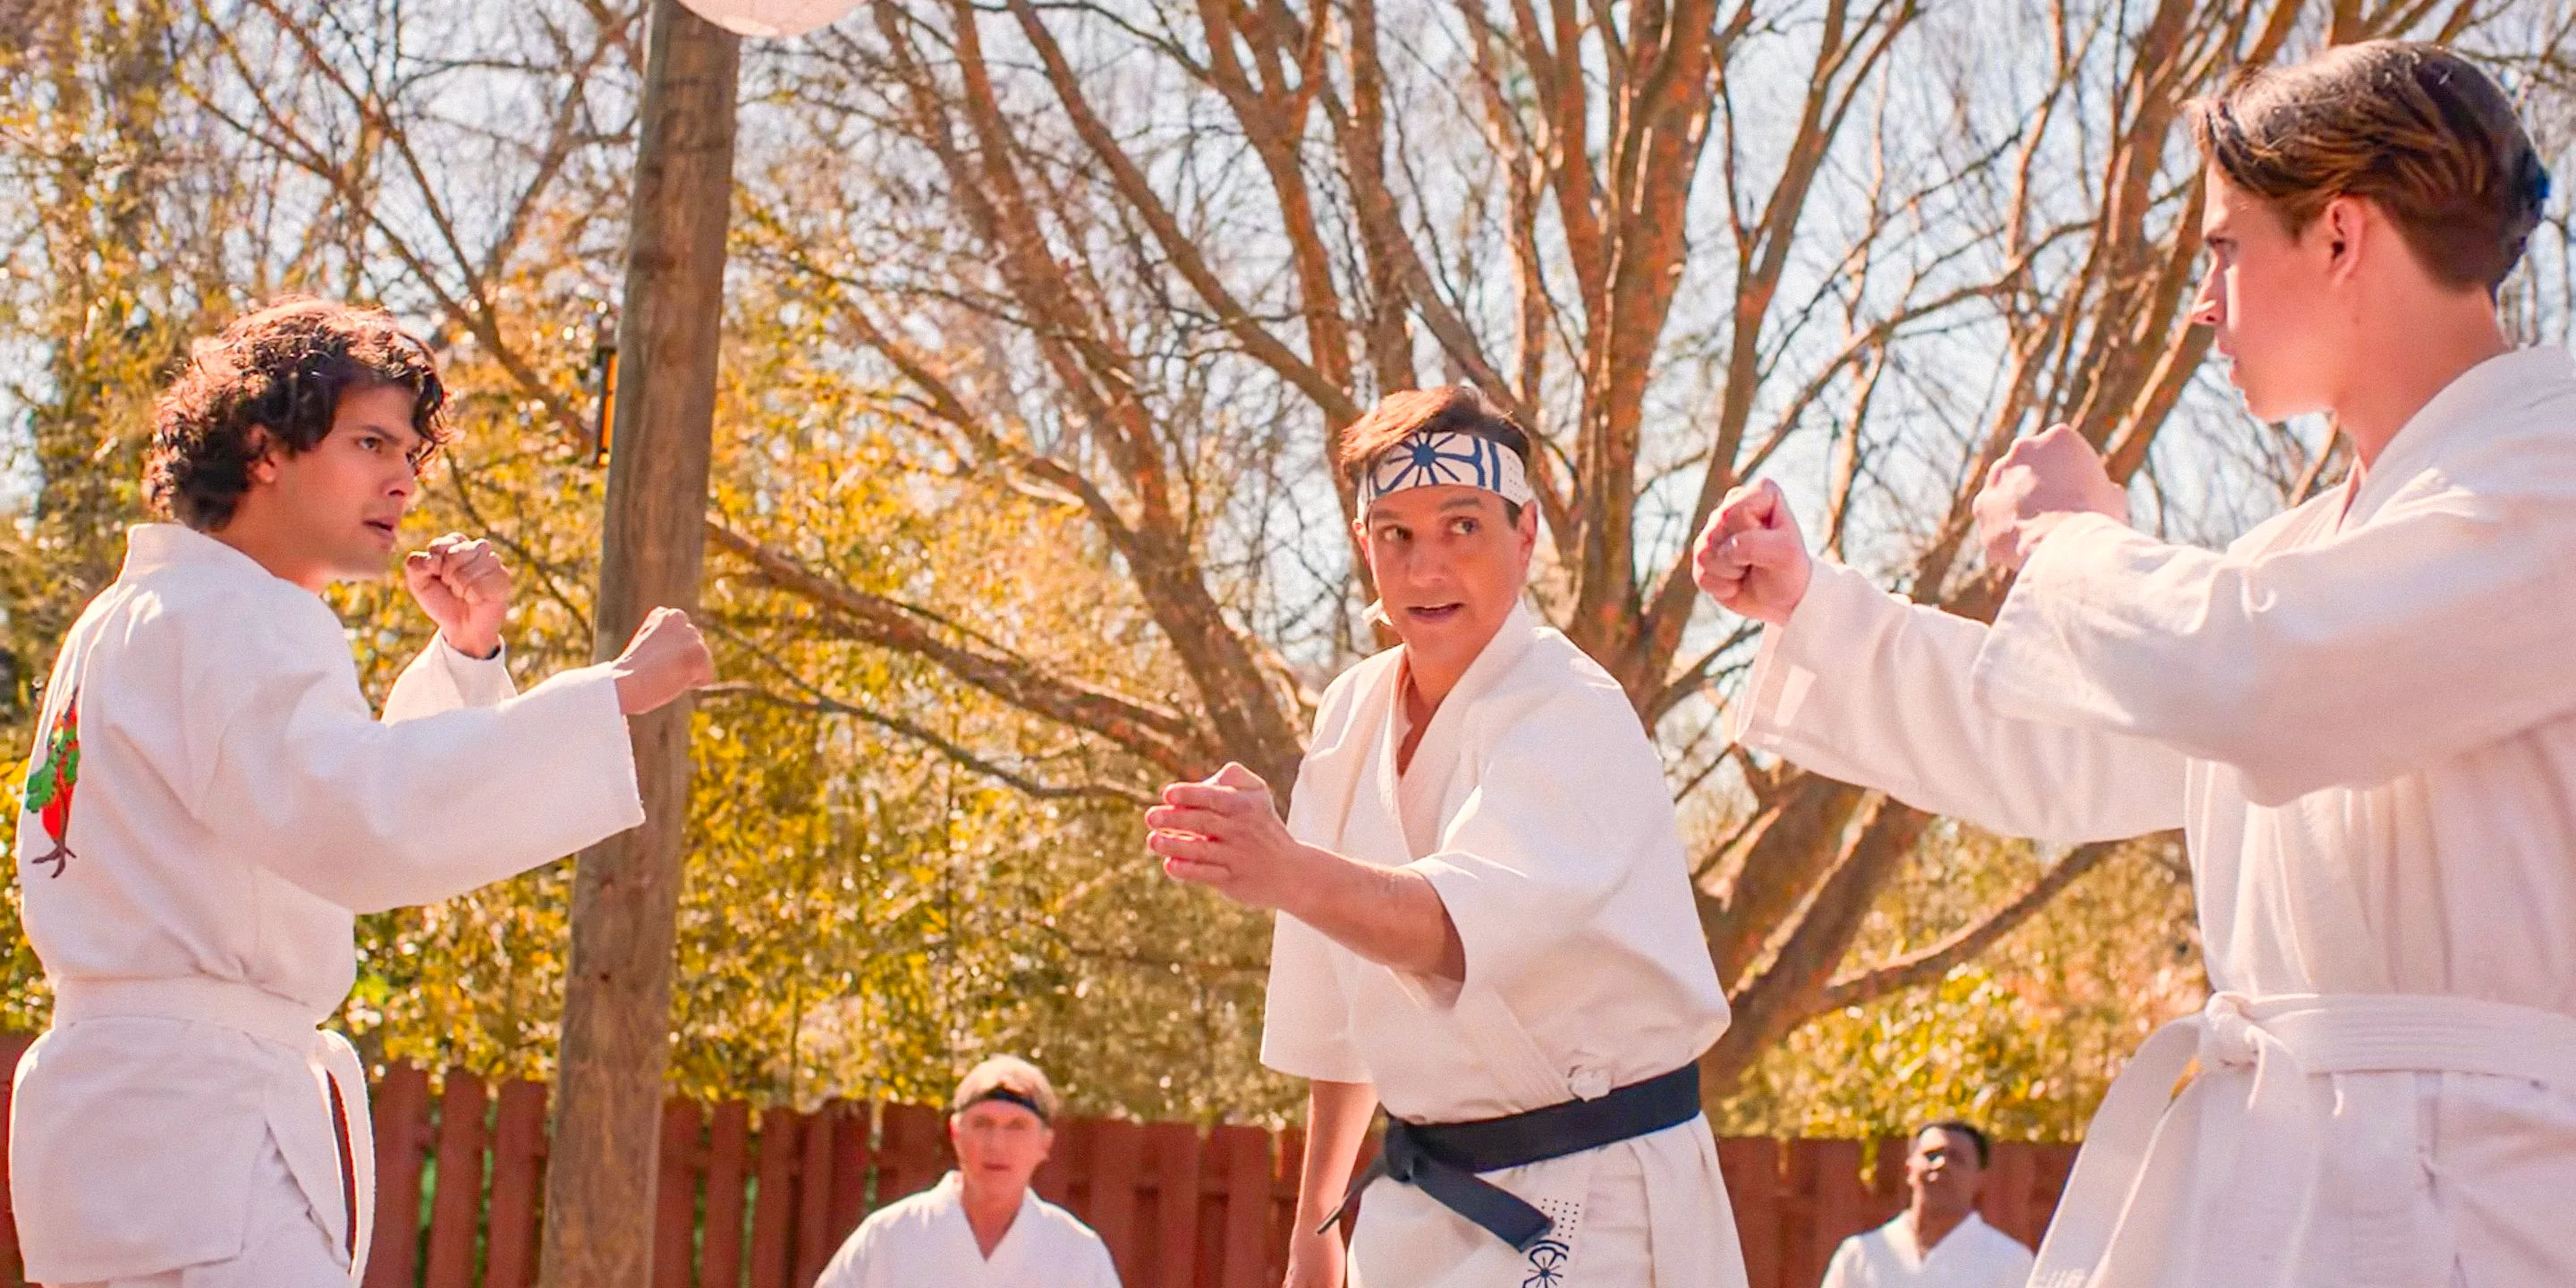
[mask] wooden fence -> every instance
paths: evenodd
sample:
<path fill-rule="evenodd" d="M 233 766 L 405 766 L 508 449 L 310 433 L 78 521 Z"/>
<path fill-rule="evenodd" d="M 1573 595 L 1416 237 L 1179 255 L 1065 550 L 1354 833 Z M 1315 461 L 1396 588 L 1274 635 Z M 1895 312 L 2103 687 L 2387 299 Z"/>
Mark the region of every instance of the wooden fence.
<path fill-rule="evenodd" d="M 950 1165 L 940 1109 L 913 1105 L 833 1102 L 812 1113 L 671 1101 L 663 1114 L 654 1288 L 805 1288 L 866 1211 L 933 1184 Z M 1053 1158 L 1036 1177 L 1038 1191 L 1086 1220 L 1109 1244 L 1126 1288 L 1270 1288 L 1281 1281 L 1303 1133 L 1244 1126 L 1072 1119 L 1060 1124 Z M 456 1069 L 436 1088 L 423 1070 L 394 1065 L 374 1088 L 380 1204 L 365 1288 L 522 1288 L 534 1284 L 546 1144 L 547 1088 L 531 1082 L 491 1085 Z M 1718 1149 L 1754 1288 L 1813 1288 L 1840 1239 L 1888 1219 L 1902 1206 L 1904 1141 L 1728 1139 Z M 1984 1200 L 1988 1221 L 2035 1245 L 2072 1163 L 2072 1146 L 1999 1143 Z M 14 1227 L 0 1208 L 0 1282 L 20 1284 Z M 13 1067 L 24 1038 L 0 1041 L 0 1055 Z"/>

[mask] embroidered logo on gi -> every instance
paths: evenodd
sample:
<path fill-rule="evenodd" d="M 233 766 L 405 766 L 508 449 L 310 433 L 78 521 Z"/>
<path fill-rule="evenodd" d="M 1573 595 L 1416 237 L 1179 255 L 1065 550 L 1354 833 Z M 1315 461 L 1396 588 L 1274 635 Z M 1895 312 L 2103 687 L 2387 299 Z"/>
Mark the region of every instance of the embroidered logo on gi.
<path fill-rule="evenodd" d="M 43 742 L 44 758 L 27 780 L 24 795 L 25 807 L 37 813 L 39 824 L 53 843 L 52 849 L 32 861 L 35 865 L 52 864 L 50 876 L 58 879 L 73 856 L 67 844 L 67 830 L 79 771 L 78 694 L 76 690 Z"/>
<path fill-rule="evenodd" d="M 1543 1238 L 1525 1249 L 1527 1273 L 1522 1282 L 1522 1288 L 1553 1288 L 1560 1283 L 1570 1260 L 1571 1249 L 1565 1244 L 1549 1238 Z"/>
<path fill-rule="evenodd" d="M 1583 1214 L 1583 1205 L 1552 1198 L 1540 1198 L 1532 1203 L 1553 1222 L 1547 1233 L 1523 1250 L 1524 1262 L 1521 1288 L 1557 1288 L 1566 1282 L 1572 1268 L 1575 1243 Z"/>

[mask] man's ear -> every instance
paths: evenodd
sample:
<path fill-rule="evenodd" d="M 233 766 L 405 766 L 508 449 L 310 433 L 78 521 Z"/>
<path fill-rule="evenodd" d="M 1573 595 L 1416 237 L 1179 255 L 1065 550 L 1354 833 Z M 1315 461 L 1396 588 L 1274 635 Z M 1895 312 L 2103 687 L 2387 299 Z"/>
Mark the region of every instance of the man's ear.
<path fill-rule="evenodd" d="M 279 440 L 264 426 L 255 424 L 248 428 L 246 444 L 249 455 L 247 470 L 249 481 L 255 484 L 274 483 L 276 476 Z"/>
<path fill-rule="evenodd" d="M 2347 280 L 2355 270 L 2364 247 L 2370 242 L 2370 208 L 2366 199 L 2344 194 L 2331 200 L 2314 220 L 2314 234 L 2324 239 L 2328 276 Z"/>

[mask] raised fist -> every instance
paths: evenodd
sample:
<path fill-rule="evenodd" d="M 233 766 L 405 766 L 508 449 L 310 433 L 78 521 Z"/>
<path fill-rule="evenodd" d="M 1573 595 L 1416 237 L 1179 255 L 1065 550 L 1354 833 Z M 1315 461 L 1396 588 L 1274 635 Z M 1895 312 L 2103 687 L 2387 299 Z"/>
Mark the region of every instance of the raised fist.
<path fill-rule="evenodd" d="M 688 692 L 711 683 L 716 678 L 711 655 L 701 635 L 684 611 L 663 607 L 652 610 L 613 665 L 621 711 L 630 716 L 653 711 Z"/>
<path fill-rule="evenodd" d="M 425 549 L 409 553 L 402 564 L 406 586 L 436 624 L 449 646 L 472 658 L 490 658 L 500 649 L 500 631 L 513 589 L 512 574 L 489 542 L 452 533 L 433 539 Z"/>
<path fill-rule="evenodd" d="M 1694 545 L 1694 581 L 1721 606 L 1740 615 L 1783 626 L 1810 586 L 1813 560 L 1778 485 L 1766 480 L 1733 489 L 1713 514 Z"/>

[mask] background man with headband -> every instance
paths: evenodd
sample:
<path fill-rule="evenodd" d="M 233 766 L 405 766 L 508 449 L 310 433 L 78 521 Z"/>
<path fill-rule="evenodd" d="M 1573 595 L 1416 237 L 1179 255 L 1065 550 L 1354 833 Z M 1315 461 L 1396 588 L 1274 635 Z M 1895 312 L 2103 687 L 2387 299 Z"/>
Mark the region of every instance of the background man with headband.
<path fill-rule="evenodd" d="M 1310 1080 L 1309 1132 L 1287 1280 L 1302 1288 L 1340 1285 L 1346 1252 L 1334 1228 L 1372 1111 L 1381 1100 L 1391 1117 L 1381 1164 L 1361 1178 L 1364 1200 L 1348 1252 L 1353 1278 L 1373 1288 L 1462 1285 L 1743 1285 L 1744 1271 L 1712 1137 L 1699 1108 L 1695 1060 L 1726 1027 L 1728 1011 L 1696 923 L 1673 810 L 1658 757 L 1616 682 L 1520 603 L 1536 538 L 1525 433 L 1466 387 L 1394 393 L 1348 430 L 1338 456 L 1360 485 L 1358 534 L 1400 646 L 1357 664 L 1326 691 L 1285 825 L 1261 779 L 1233 764 L 1205 783 L 1171 785 L 1146 821 L 1169 874 L 1278 911 L 1263 1050 L 1266 1065 Z"/>
<path fill-rule="evenodd" d="M 1119 1280 L 1104 1241 L 1069 1213 L 1030 1192 L 1030 1179 L 1051 1153 L 1059 1099 L 1042 1070 L 1015 1056 L 994 1056 L 972 1068 L 955 1090 L 948 1130 L 959 1164 L 932 1188 L 877 1210 L 851 1235 L 817 1280 L 816 1288 L 1118 1288 Z"/>

